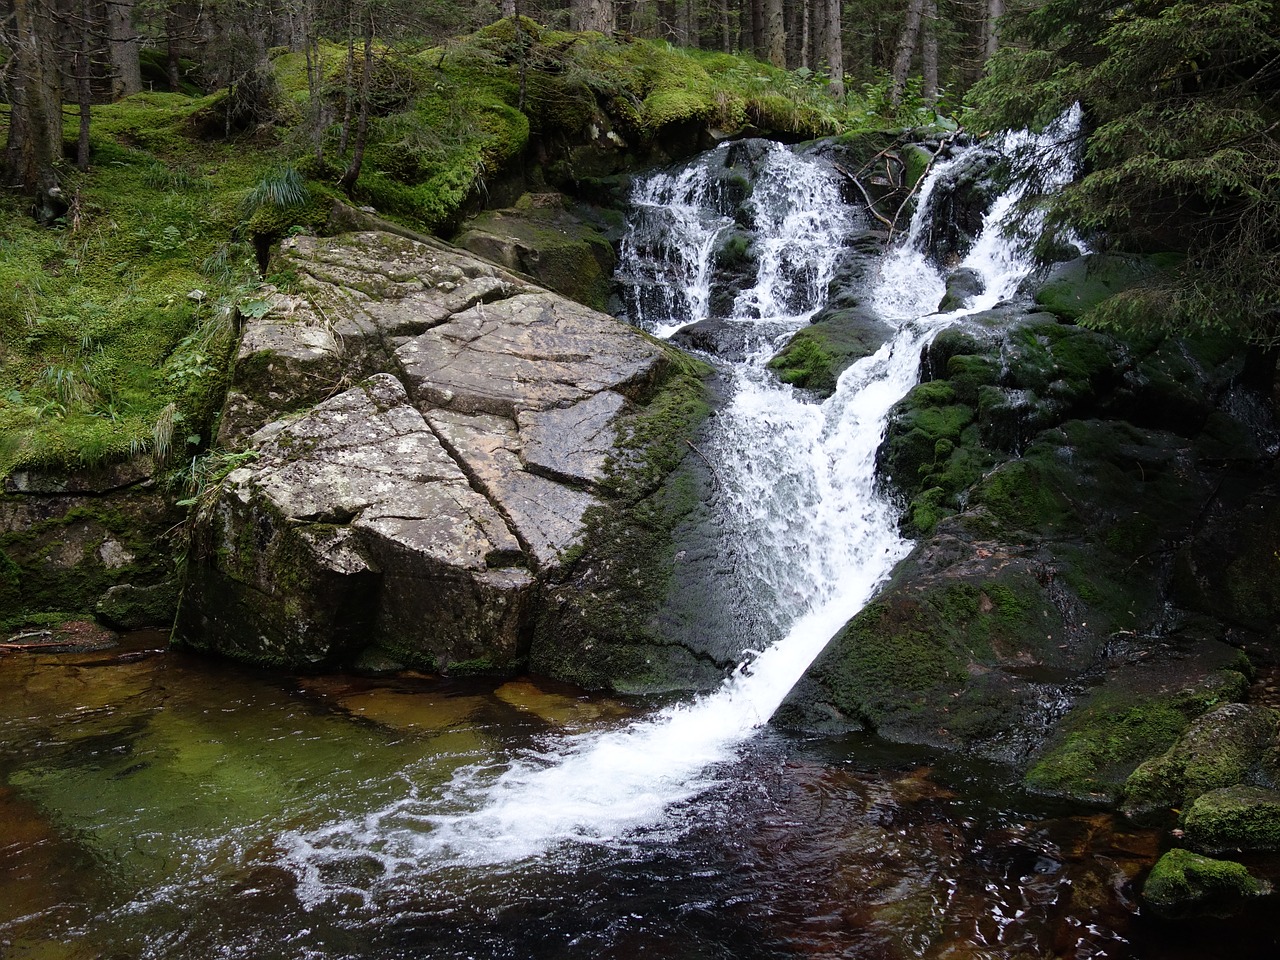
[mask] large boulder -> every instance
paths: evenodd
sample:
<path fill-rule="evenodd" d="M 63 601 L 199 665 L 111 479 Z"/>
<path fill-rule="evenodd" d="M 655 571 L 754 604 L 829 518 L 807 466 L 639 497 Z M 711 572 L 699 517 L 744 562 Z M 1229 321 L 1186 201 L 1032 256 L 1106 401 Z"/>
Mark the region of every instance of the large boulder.
<path fill-rule="evenodd" d="M 295 293 L 269 292 L 259 316 L 248 315 L 223 433 L 240 438 L 233 470 L 202 498 L 175 636 L 185 645 L 261 662 L 316 668 L 378 660 L 449 671 L 515 672 L 528 667 L 600 687 L 710 686 L 713 677 L 656 669 L 636 648 L 672 584 L 669 538 L 684 506 L 652 507 L 680 471 L 704 405 L 701 366 L 641 332 L 442 243 L 366 231 L 328 239 L 297 238 L 284 244 L 277 267 L 300 278 Z M 606 573 L 599 559 L 623 552 L 641 567 Z M 627 583 L 601 623 L 598 594 L 615 589 L 617 579 Z"/>

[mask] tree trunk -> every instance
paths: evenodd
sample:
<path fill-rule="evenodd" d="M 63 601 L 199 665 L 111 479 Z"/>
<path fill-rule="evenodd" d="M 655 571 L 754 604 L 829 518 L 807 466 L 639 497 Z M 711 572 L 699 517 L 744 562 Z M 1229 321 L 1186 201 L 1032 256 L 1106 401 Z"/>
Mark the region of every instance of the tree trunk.
<path fill-rule="evenodd" d="M 501 15 L 503 19 L 511 18 L 517 16 L 516 4 L 516 0 L 502 0 L 501 11 Z"/>
<path fill-rule="evenodd" d="M 570 10 L 571 17 L 570 24 L 573 29 L 583 31 L 596 31 L 608 36 L 612 35 L 614 28 L 614 17 L 613 0 L 573 0 Z"/>
<path fill-rule="evenodd" d="M 112 71 L 112 99 L 116 100 L 139 92 L 143 89 L 139 61 L 139 41 L 133 22 L 134 0 L 111 0 L 106 5 L 106 18 L 108 34 L 107 44 Z"/>
<path fill-rule="evenodd" d="M 810 56 L 810 40 L 812 29 L 812 5 L 815 0 L 803 0 L 801 13 L 800 34 L 797 61 L 797 66 L 806 70 L 811 69 Z"/>
<path fill-rule="evenodd" d="M 843 57 L 842 0 L 826 0 L 825 7 L 826 20 L 824 34 L 824 53 L 827 64 L 830 94 L 837 99 L 843 99 L 845 92 L 845 86 Z"/>
<path fill-rule="evenodd" d="M 763 58 L 765 54 L 765 0 L 744 0 L 744 7 L 750 11 L 751 41 L 751 52 L 758 58 Z"/>
<path fill-rule="evenodd" d="M 891 101 L 895 106 L 901 103 L 910 69 L 913 54 L 918 41 L 924 0 L 910 0 L 907 12 L 907 18 L 898 43 L 892 73 Z"/>
<path fill-rule="evenodd" d="M 363 60 L 359 88 L 359 109 L 355 139 L 351 160 L 340 181 L 339 187 L 350 197 L 354 189 L 361 171 L 367 141 L 373 62 L 373 40 L 374 30 L 372 9 L 363 9 L 364 31 Z"/>
<path fill-rule="evenodd" d="M 786 69 L 786 35 L 783 18 L 783 0 L 765 0 L 765 17 L 766 57 L 770 63 L 776 67 Z"/>
<path fill-rule="evenodd" d="M 995 54 L 998 47 L 999 33 L 998 19 L 1004 14 L 1004 0 L 987 0 L 986 13 L 983 24 L 983 37 L 984 41 L 983 48 L 984 57 L 988 59 Z"/>
<path fill-rule="evenodd" d="M 82 0 L 80 12 L 81 19 L 80 34 L 80 42 L 74 58 L 74 69 L 79 115 L 76 168 L 85 172 L 89 166 L 91 103 L 92 98 L 91 83 L 91 58 L 93 46 L 92 35 L 92 0 Z"/>
<path fill-rule="evenodd" d="M 722 51 L 727 54 L 733 52 L 735 48 L 732 26 L 731 13 L 729 0 L 720 0 L 719 10 L 722 33 Z"/>
<path fill-rule="evenodd" d="M 922 16 L 922 43 L 921 58 L 923 79 L 922 96 L 925 102 L 930 105 L 936 104 L 939 96 L 938 81 L 938 45 L 936 28 L 938 16 L 937 9 L 937 0 L 925 0 Z"/>
<path fill-rule="evenodd" d="M 34 195 L 47 192 L 57 187 L 56 165 L 61 158 L 62 142 L 62 91 L 54 39 L 53 0 L 13 0 L 13 48 L 8 71 L 8 96 L 11 107 L 8 138 L 4 158 L 7 183 Z"/>

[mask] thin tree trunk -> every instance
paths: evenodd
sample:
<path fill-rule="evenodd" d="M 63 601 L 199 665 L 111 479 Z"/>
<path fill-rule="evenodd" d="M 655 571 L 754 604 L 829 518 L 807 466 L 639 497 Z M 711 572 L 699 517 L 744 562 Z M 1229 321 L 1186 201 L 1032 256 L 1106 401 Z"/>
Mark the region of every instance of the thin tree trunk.
<path fill-rule="evenodd" d="M 939 94 L 938 71 L 938 45 L 936 28 L 938 16 L 937 11 L 937 0 L 925 0 L 922 15 L 922 47 L 921 58 L 923 79 L 922 96 L 926 103 L 933 105 L 937 103 Z"/>
<path fill-rule="evenodd" d="M 844 99 L 845 89 L 843 55 L 842 4 L 841 0 L 826 0 L 825 10 L 826 18 L 824 33 L 824 53 L 827 64 L 830 94 L 837 99 Z"/>
<path fill-rule="evenodd" d="M 983 56 L 988 59 L 995 54 L 998 47 L 999 35 L 999 27 L 998 20 L 1004 13 L 1004 0 L 987 0 L 986 13 L 983 24 Z"/>
<path fill-rule="evenodd" d="M 179 24 L 176 6 L 168 11 L 166 15 L 166 31 L 168 35 L 166 45 L 166 58 L 167 78 L 170 92 L 178 92 L 181 85 L 181 71 L 180 52 L 178 44 Z"/>
<path fill-rule="evenodd" d="M 348 20 L 347 49 L 344 70 L 344 109 L 338 150 L 340 156 L 345 154 L 349 144 L 353 112 L 354 92 L 354 32 L 352 28 L 353 24 Z"/>
<path fill-rule="evenodd" d="M 751 52 L 758 58 L 763 58 L 765 54 L 765 21 L 764 8 L 765 0 L 744 0 L 744 7 L 750 11 L 751 31 Z"/>
<path fill-rule="evenodd" d="M 79 116 L 76 164 L 78 170 L 86 171 L 89 166 L 91 106 L 91 65 L 92 43 L 91 29 L 92 20 L 91 0 L 83 0 L 81 7 L 80 43 L 74 59 L 74 64 Z"/>
<path fill-rule="evenodd" d="M 51 0 L 14 0 L 12 27 L 13 46 L 8 73 L 10 111 L 8 136 L 4 158 L 7 183 L 32 194 L 42 194 L 57 187 L 56 164 L 61 156 L 61 116 L 62 98 L 58 64 L 53 38 L 55 30 Z"/>
<path fill-rule="evenodd" d="M 727 54 L 734 52 L 734 41 L 733 36 L 730 5 L 729 0 L 720 0 L 719 10 L 722 33 L 722 51 Z"/>
<path fill-rule="evenodd" d="M 898 43 L 892 73 L 891 102 L 896 105 L 901 103 L 910 69 L 913 54 L 918 41 L 924 0 L 910 0 L 907 12 L 907 18 Z"/>
<path fill-rule="evenodd" d="M 813 0 L 803 0 L 801 16 L 800 41 L 798 59 L 798 66 L 806 70 L 810 69 L 811 11 Z"/>
<path fill-rule="evenodd" d="M 373 59 L 373 39 L 374 31 L 372 10 L 366 9 L 363 12 L 364 28 L 363 60 L 359 90 L 359 109 L 355 140 L 351 160 L 340 181 L 340 188 L 350 197 L 360 174 L 367 141 Z"/>

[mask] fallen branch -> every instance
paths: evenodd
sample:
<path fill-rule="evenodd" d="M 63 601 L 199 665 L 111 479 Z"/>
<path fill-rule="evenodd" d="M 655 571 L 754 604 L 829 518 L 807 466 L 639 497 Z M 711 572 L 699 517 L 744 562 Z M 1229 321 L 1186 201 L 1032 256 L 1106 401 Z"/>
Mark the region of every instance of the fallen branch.
<path fill-rule="evenodd" d="M 693 452 L 695 452 L 706 464 L 711 474 L 717 485 L 723 486 L 714 466 L 707 456 L 695 445 L 690 440 L 686 438 L 685 442 Z"/>
<path fill-rule="evenodd" d="M 843 174 L 856 186 L 862 194 L 869 211 L 874 217 L 892 231 L 893 227 L 893 223 L 876 210 L 874 203 L 865 187 L 861 183 L 859 179 L 853 174 L 838 164 L 833 164 L 838 171 Z"/>
<path fill-rule="evenodd" d="M 950 144 L 953 139 L 958 135 L 959 130 L 940 141 L 938 149 L 930 157 L 916 181 L 908 192 L 902 203 L 894 215 L 887 243 L 891 243 L 897 223 L 903 211 L 924 182 L 938 157 Z"/>

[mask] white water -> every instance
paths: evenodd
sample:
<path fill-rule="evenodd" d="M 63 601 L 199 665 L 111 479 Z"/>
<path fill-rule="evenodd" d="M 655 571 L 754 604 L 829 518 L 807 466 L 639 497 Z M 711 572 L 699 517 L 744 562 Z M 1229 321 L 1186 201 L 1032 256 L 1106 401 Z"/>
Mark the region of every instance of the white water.
<path fill-rule="evenodd" d="M 1034 267 L 1026 249 L 1028 239 L 1040 231 L 1044 215 L 1034 210 L 1019 222 L 1016 209 L 1027 190 L 1027 178 L 1016 175 L 1013 185 L 997 198 L 984 216 L 981 232 L 958 267 L 974 270 L 981 279 L 984 288 L 957 312 L 967 314 L 989 309 L 1015 295 L 1018 285 Z M 932 314 L 946 291 L 945 280 L 937 265 L 924 256 L 924 235 L 933 192 L 952 170 L 966 162 L 967 152 L 961 152 L 933 166 L 921 190 L 905 239 L 885 256 L 872 303 L 883 317 L 901 320 Z M 1026 173 L 1032 165 L 1044 190 L 1051 193 L 1071 182 L 1077 165 L 1072 145 L 1083 118 L 1077 103 L 1039 134 L 1024 130 L 1006 133 L 990 144 L 1019 171 Z M 1067 239 L 1084 252 L 1084 243 L 1073 235 Z"/>
<path fill-rule="evenodd" d="M 631 838 L 678 829 L 671 812 L 707 789 L 735 758 L 737 748 L 765 723 L 831 636 L 864 605 L 910 545 L 897 534 L 895 510 L 874 489 L 874 457 L 889 409 L 916 381 L 921 348 L 940 327 L 1009 293 L 1031 266 L 1000 240 L 996 211 L 967 262 L 983 275 L 988 289 L 961 314 L 931 315 L 940 294 L 915 243 L 918 229 L 887 260 L 873 299 L 899 328 L 894 340 L 844 373 L 834 396 L 819 405 L 778 382 L 763 367 L 767 349 L 732 371 L 733 398 L 717 418 L 718 432 L 710 450 L 728 523 L 755 579 L 749 590 L 769 597 L 770 633 L 718 691 L 619 729 L 562 738 L 535 751 L 464 767 L 444 790 L 420 790 L 411 779 L 404 798 L 361 818 L 282 837 L 289 863 L 300 876 L 299 895 L 313 905 L 342 893 L 365 895 L 361 887 L 336 881 L 331 865 L 357 858 L 376 861 L 385 876 L 484 864 L 512 864 L 577 847 L 626 845 Z M 734 319 L 743 323 L 786 318 L 794 330 L 819 307 L 844 235 L 860 214 L 841 203 L 832 170 L 776 146 L 765 160 L 767 175 L 787 177 L 753 193 L 757 224 L 765 229 L 757 285 L 739 296 Z M 642 323 L 660 334 L 705 315 L 715 239 L 729 223 L 708 183 L 715 152 L 677 174 L 660 173 L 637 185 L 630 254 L 660 249 L 663 263 L 629 267 L 661 284 L 679 278 L 667 316 L 642 316 Z"/>

